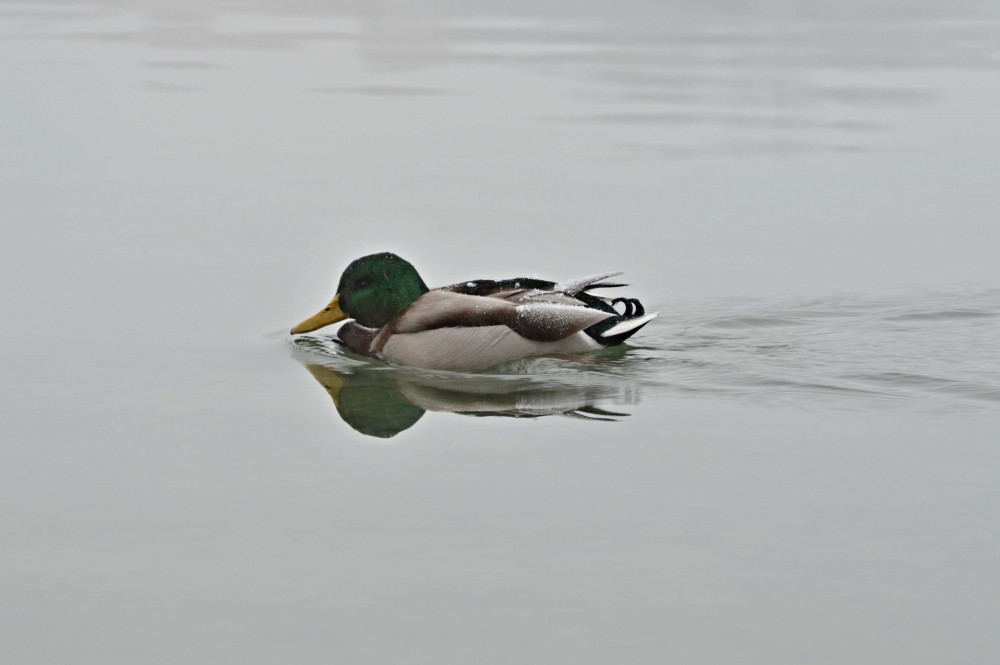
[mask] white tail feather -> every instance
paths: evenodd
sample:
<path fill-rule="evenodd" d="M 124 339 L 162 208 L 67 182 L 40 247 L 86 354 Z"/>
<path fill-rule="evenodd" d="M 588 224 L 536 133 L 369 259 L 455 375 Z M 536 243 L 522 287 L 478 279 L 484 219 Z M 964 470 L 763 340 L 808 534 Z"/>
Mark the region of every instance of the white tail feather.
<path fill-rule="evenodd" d="M 648 314 L 637 318 L 626 320 L 614 326 L 601 334 L 602 338 L 612 337 L 635 329 L 643 325 L 658 316 L 659 312 Z"/>

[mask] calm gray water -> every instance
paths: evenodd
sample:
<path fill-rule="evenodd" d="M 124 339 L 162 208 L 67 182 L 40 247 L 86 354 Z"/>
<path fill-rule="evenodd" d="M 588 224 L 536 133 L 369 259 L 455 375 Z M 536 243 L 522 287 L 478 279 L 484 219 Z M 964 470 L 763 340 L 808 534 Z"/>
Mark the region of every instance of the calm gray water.
<path fill-rule="evenodd" d="M 1000 6 L 994 2 L 714 3 L 374 3 L 0 0 L 0 304 L 0 660 L 4 663 L 760 663 L 988 663 L 1000 660 L 1000 436 L 1000 124 Z M 532 359 L 474 375 L 395 368 L 346 355 L 322 332 L 290 340 L 283 332 L 329 300 L 342 268 L 357 255 L 389 249 L 411 259 L 432 286 L 473 278 L 533 275 L 556 280 L 608 270 L 625 270 L 633 294 L 663 315 L 625 347 L 585 357 Z"/>

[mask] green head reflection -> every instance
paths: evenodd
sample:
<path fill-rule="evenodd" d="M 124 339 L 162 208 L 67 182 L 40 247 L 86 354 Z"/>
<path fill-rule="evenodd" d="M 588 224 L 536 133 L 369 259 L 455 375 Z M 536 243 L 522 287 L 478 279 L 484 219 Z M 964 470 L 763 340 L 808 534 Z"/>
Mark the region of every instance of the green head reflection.
<path fill-rule="evenodd" d="M 341 418 L 356 431 L 366 435 L 381 438 L 390 438 L 414 425 L 424 414 L 425 410 L 409 402 L 385 375 L 379 372 L 356 373 L 350 374 L 317 364 L 310 364 L 305 366 L 313 376 L 329 393 Z"/>

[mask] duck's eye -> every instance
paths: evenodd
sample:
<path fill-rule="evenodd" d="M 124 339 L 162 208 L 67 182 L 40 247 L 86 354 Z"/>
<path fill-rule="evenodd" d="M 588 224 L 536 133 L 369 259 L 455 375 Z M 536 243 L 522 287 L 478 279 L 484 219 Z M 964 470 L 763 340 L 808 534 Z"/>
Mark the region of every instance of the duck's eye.
<path fill-rule="evenodd" d="M 356 286 L 359 288 L 363 288 L 368 286 L 370 282 L 366 279 L 361 279 L 356 282 Z"/>

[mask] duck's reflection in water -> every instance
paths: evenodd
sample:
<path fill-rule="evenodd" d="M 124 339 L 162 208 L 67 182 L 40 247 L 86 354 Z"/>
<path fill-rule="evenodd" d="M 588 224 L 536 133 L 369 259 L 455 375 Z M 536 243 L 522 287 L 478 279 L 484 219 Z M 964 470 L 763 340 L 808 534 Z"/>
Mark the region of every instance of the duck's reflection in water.
<path fill-rule="evenodd" d="M 620 391 L 606 386 L 573 386 L 559 384 L 528 376 L 427 373 L 365 363 L 344 367 L 318 363 L 313 357 L 298 359 L 330 395 L 341 418 L 356 431 L 372 437 L 389 438 L 413 426 L 427 411 L 448 412 L 471 416 L 541 417 L 546 416 L 564 416 L 594 420 L 612 421 L 629 415 L 602 407 L 620 395 Z"/>

